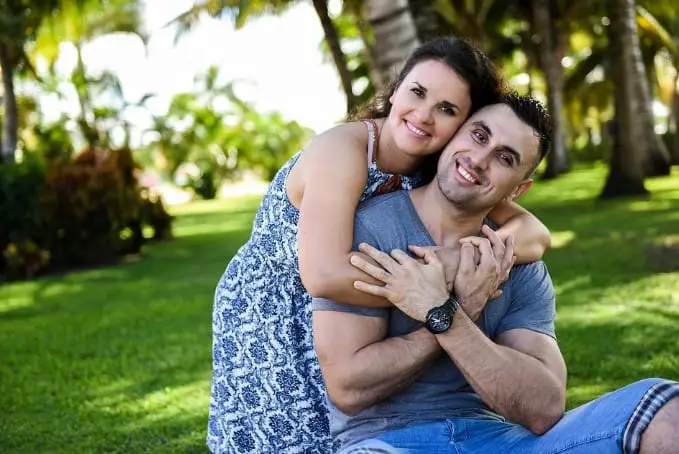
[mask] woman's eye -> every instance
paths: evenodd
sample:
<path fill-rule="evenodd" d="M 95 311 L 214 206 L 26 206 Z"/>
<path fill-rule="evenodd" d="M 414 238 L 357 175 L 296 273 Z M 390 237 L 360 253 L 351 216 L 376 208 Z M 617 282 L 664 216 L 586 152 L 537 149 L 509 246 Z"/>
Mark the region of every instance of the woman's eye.
<path fill-rule="evenodd" d="M 451 116 L 455 116 L 456 114 L 456 110 L 449 106 L 441 106 L 440 110 L 445 114 Z"/>
<path fill-rule="evenodd" d="M 424 92 L 419 88 L 414 88 L 410 90 L 419 97 L 424 97 Z"/>

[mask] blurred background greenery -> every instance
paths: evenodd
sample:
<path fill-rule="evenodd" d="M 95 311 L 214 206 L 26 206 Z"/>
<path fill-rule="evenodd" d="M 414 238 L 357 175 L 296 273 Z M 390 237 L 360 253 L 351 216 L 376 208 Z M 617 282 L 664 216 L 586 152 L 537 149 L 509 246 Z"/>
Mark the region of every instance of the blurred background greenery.
<path fill-rule="evenodd" d="M 471 39 L 488 53 L 514 88 L 545 100 L 556 118 L 555 149 L 539 170 L 539 182 L 521 201 L 553 230 L 554 248 L 545 256 L 558 292 L 558 335 L 569 366 L 569 407 L 634 380 L 655 375 L 677 379 L 679 350 L 675 341 L 679 308 L 679 3 L 671 0 L 609 0 L 594 2 L 555 0 L 269 0 L 147 0 L 0 0 L 1 143 L 0 186 L 0 403 L 0 452 L 203 452 L 210 374 L 210 312 L 214 287 L 229 258 L 246 239 L 261 192 L 278 168 L 314 135 L 362 105 L 388 82 L 411 49 L 432 36 L 453 34 Z M 280 83 L 273 92 L 232 74 L 255 60 L 260 74 Z M 205 38 L 205 27 L 252 34 L 238 45 Z M 181 54 L 169 55 L 162 68 L 150 68 L 160 34 Z M 298 35 L 297 44 L 274 58 L 261 49 Z M 168 80 L 191 73 L 187 68 L 198 69 L 182 87 L 168 90 Z M 288 105 L 277 109 L 260 101 L 279 92 Z M 97 62 L 130 59 L 124 72 Z M 295 115 L 303 103 L 311 113 Z M 95 45 L 115 36 L 109 47 Z"/>

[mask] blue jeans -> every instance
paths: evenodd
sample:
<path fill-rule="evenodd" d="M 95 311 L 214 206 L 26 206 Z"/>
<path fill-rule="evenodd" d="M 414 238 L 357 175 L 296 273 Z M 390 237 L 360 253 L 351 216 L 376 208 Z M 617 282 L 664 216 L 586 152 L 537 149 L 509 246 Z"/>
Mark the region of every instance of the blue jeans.
<path fill-rule="evenodd" d="M 679 383 L 656 379 L 649 379 L 634 383 L 566 413 L 562 419 L 545 434 L 538 436 L 519 425 L 494 420 L 480 419 L 452 419 L 420 424 L 411 424 L 403 428 L 382 433 L 378 438 L 364 441 L 341 450 L 341 454 L 444 454 L 488 453 L 493 454 L 600 454 L 619 453 L 634 454 L 638 452 L 641 435 L 659 408 L 671 399 L 679 396 Z"/>

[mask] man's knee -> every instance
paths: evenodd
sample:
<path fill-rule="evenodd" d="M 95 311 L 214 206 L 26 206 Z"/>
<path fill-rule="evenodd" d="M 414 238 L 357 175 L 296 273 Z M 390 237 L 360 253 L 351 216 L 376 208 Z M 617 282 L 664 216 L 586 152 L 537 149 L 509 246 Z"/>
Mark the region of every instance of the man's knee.
<path fill-rule="evenodd" d="M 651 453 L 655 454 L 674 453 L 679 445 L 679 431 L 676 430 L 679 425 L 679 395 L 675 395 L 657 411 L 641 438 L 641 454 Z"/>

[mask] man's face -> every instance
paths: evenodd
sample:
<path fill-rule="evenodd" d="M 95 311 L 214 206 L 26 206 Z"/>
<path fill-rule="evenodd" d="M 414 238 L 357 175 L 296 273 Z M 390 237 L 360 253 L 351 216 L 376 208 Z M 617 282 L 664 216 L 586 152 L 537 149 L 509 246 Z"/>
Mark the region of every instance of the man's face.
<path fill-rule="evenodd" d="M 439 188 L 445 197 L 457 206 L 466 210 L 475 212 L 488 210 L 503 199 L 514 199 L 527 190 L 533 182 L 525 177 L 538 157 L 539 139 L 534 130 L 520 119 L 506 104 L 496 104 L 482 109 L 469 118 L 445 148 L 438 163 L 437 182 Z"/>

